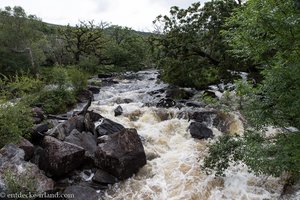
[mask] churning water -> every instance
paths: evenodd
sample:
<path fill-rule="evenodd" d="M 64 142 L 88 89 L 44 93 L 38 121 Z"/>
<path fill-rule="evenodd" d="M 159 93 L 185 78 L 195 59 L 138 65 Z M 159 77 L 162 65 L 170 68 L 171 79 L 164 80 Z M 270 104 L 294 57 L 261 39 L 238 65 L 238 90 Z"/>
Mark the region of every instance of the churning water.
<path fill-rule="evenodd" d="M 136 128 L 142 139 L 147 158 L 147 164 L 136 175 L 129 179 L 116 184 L 110 187 L 105 193 L 105 199 L 124 200 L 130 199 L 135 200 L 143 199 L 164 200 L 184 200 L 227 199 L 278 199 L 282 190 L 283 184 L 281 180 L 277 178 L 258 177 L 248 172 L 247 167 L 242 165 L 232 166 L 226 171 L 226 177 L 216 178 L 212 175 L 208 175 L 201 167 L 204 158 L 207 153 L 207 144 L 213 140 L 198 140 L 191 137 L 187 129 L 190 122 L 185 119 L 179 119 L 175 116 L 179 113 L 179 109 L 175 108 L 166 109 L 153 106 L 163 96 L 155 97 L 148 94 L 148 92 L 158 90 L 167 86 L 165 83 L 157 83 L 157 72 L 153 70 L 138 72 L 137 77 L 132 79 L 126 79 L 118 80 L 119 84 L 103 87 L 90 108 L 104 116 L 123 125 L 128 128 Z M 119 104 L 123 109 L 123 115 L 116 117 L 114 115 L 114 110 Z M 213 127 L 214 134 L 217 135 L 223 134 Z M 131 103 L 124 103 L 124 99 L 132 99 Z M 147 107 L 143 105 L 150 102 Z"/>

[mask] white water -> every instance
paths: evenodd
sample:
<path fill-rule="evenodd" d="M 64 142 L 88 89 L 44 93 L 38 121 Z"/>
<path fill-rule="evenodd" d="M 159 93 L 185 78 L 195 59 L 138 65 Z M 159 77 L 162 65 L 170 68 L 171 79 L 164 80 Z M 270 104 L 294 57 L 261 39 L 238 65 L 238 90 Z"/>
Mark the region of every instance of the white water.
<path fill-rule="evenodd" d="M 165 87 L 165 83 L 157 84 L 155 80 L 148 80 L 157 77 L 156 71 L 139 72 L 140 80 L 119 80 L 121 83 L 108 87 L 102 88 L 100 94 L 96 97 L 96 101 L 92 104 L 91 109 L 112 120 L 120 123 L 128 128 L 136 128 L 138 132 L 142 137 L 147 159 L 147 164 L 140 170 L 138 174 L 127 180 L 111 186 L 105 193 L 105 199 L 124 200 L 130 199 L 135 200 L 143 199 L 164 200 L 186 200 L 193 199 L 197 200 L 212 199 L 255 199 L 259 200 L 268 199 L 275 199 L 279 198 L 282 188 L 282 183 L 280 179 L 260 177 L 257 177 L 247 171 L 247 167 L 242 165 L 230 167 L 227 171 L 225 178 L 216 178 L 212 175 L 207 175 L 200 167 L 207 152 L 207 144 L 211 141 L 192 139 L 187 130 L 190 122 L 183 119 L 177 119 L 176 115 L 179 109 L 174 108 L 170 109 L 166 109 L 151 107 L 143 107 L 143 104 L 149 102 L 157 102 L 159 99 L 146 94 L 146 92 L 159 89 Z M 114 117 L 114 110 L 117 106 L 116 102 L 126 98 L 132 99 L 134 102 L 127 104 L 120 104 L 125 112 L 120 116 Z M 214 128 L 214 134 L 217 135 L 223 134 Z"/>

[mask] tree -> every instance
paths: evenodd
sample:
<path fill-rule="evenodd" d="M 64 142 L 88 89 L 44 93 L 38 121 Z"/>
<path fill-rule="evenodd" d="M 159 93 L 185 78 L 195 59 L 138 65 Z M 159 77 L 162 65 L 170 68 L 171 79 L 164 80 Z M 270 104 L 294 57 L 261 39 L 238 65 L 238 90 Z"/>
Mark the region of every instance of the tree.
<path fill-rule="evenodd" d="M 260 85 L 251 92 L 253 93 L 247 94 L 249 101 L 244 103 L 245 110 L 243 110 L 248 119 L 251 126 L 257 129 L 254 131 L 248 131 L 243 137 L 228 139 L 224 142 L 224 138 L 229 136 L 224 136 L 215 144 L 211 148 L 205 163 L 207 167 L 216 169 L 220 172 L 224 171 L 228 166 L 228 162 L 236 160 L 240 160 L 247 164 L 254 172 L 272 175 L 279 176 L 286 172 L 289 172 L 292 182 L 300 179 L 300 115 L 299 111 L 300 107 L 300 27 L 300 9 L 296 6 L 297 1 L 291 0 L 284 1 L 268 0 L 250 0 L 229 19 L 226 25 L 235 27 L 224 32 L 224 36 L 229 44 L 232 48 L 231 53 L 240 59 L 252 60 L 257 65 L 263 69 L 262 74 L 264 79 Z M 273 137 L 265 135 L 263 128 L 269 125 L 282 128 L 282 132 Z M 237 143 L 238 140 L 238 145 L 236 145 L 228 151 L 229 144 Z M 292 132 L 287 127 L 295 127 L 296 132 Z M 218 150 L 226 153 L 217 155 Z M 229 160 L 230 157 L 235 159 Z"/>
<path fill-rule="evenodd" d="M 158 40 L 158 47 L 161 55 L 159 65 L 163 70 L 163 76 L 166 81 L 183 86 L 191 86 L 200 88 L 211 84 L 224 77 L 222 76 L 228 67 L 232 67 L 233 58 L 225 52 L 229 48 L 227 44 L 223 42 L 222 36 L 220 33 L 225 23 L 225 19 L 230 16 L 234 9 L 240 5 L 233 0 L 222 1 L 218 0 L 216 1 L 206 2 L 202 8 L 199 3 L 195 3 L 186 9 L 181 9 L 175 6 L 170 9 L 170 16 L 158 16 L 154 22 L 155 23 L 163 23 L 163 33 Z"/>
<path fill-rule="evenodd" d="M 107 25 L 106 23 L 102 23 L 99 25 L 95 25 L 93 21 L 86 22 L 82 21 L 74 27 L 72 27 L 69 25 L 62 29 L 61 32 L 64 36 L 65 41 L 66 45 L 66 50 L 71 53 L 72 53 L 75 61 L 75 64 L 78 64 L 80 60 L 81 56 L 88 55 L 94 55 L 100 57 L 101 57 L 102 53 L 102 50 L 104 43 L 103 37 L 104 38 L 103 30 Z"/>
<path fill-rule="evenodd" d="M 146 36 L 141 36 L 133 30 L 127 27 L 116 26 L 112 26 L 108 28 L 109 41 L 106 47 L 106 55 L 110 63 L 116 66 L 133 70 L 139 70 L 146 64 L 147 58 L 148 45 L 146 40 Z"/>
<path fill-rule="evenodd" d="M 0 56 L 2 72 L 7 73 L 14 73 L 17 69 L 21 69 L 27 66 L 30 66 L 32 71 L 35 73 L 37 72 L 37 68 L 44 60 L 43 50 L 39 47 L 39 43 L 45 39 L 44 34 L 40 30 L 41 22 L 36 16 L 32 15 L 27 15 L 22 7 L 16 7 L 12 8 L 7 6 L 4 10 L 0 10 L 0 30 L 1 28 L 0 39 L 1 45 L 0 49 L 2 56 Z"/>

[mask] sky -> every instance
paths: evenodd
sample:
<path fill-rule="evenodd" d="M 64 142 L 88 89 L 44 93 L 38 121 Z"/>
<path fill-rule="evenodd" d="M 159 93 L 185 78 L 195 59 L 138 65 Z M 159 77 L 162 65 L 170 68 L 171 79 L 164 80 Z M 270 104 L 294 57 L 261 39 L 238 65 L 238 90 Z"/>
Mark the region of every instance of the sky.
<path fill-rule="evenodd" d="M 161 14 L 163 15 L 168 14 L 171 6 L 178 6 L 181 8 L 186 8 L 198 0 L 0 0 L 0 7 L 2 10 L 6 6 L 20 6 L 24 8 L 27 14 L 33 14 L 40 18 L 45 22 L 56 24 L 65 25 L 69 24 L 72 25 L 78 24 L 79 20 L 86 21 L 93 20 L 97 23 L 103 22 L 107 22 L 113 25 L 120 25 L 129 27 L 139 31 L 151 31 L 154 29 L 152 22 L 157 16 Z M 201 3 L 208 0 L 200 0 Z"/>

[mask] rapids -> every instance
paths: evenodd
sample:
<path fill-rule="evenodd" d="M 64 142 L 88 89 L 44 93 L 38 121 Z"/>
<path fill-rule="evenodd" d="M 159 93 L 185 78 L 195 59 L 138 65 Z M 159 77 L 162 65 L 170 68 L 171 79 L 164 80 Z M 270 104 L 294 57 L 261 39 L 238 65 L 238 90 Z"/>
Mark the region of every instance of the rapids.
<path fill-rule="evenodd" d="M 155 103 L 162 99 L 164 94 L 156 97 L 147 93 L 167 87 L 167 83 L 157 82 L 157 71 L 153 70 L 137 72 L 135 78 L 116 80 L 120 83 L 101 88 L 101 92 L 95 96 L 95 100 L 90 108 L 104 116 L 123 125 L 128 128 L 136 128 L 142 139 L 147 158 L 147 164 L 136 175 L 129 179 L 111 186 L 104 194 L 104 199 L 124 200 L 131 199 L 177 200 L 234 199 L 275 199 L 279 198 L 283 187 L 281 179 L 269 177 L 257 177 L 253 174 L 249 173 L 245 165 L 231 166 L 226 172 L 226 177 L 216 178 L 212 175 L 208 175 L 201 167 L 204 158 L 208 150 L 207 145 L 214 140 L 198 140 L 191 137 L 187 129 L 190 122 L 185 119 L 179 119 L 176 117 L 180 110 L 176 108 L 165 109 L 155 107 Z M 114 117 L 114 110 L 119 104 L 123 109 L 123 115 Z M 218 135 L 223 134 L 213 127 L 214 135 Z M 132 103 L 122 103 L 124 99 L 131 99 Z M 150 106 L 144 106 L 145 103 L 150 103 Z"/>

